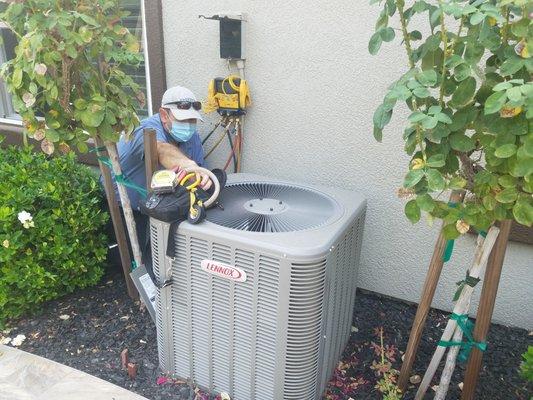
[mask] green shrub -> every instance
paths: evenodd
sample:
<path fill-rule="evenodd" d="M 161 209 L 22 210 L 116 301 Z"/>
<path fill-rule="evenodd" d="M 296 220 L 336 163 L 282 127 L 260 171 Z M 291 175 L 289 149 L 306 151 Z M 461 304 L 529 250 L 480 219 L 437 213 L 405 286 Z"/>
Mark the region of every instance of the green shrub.
<path fill-rule="evenodd" d="M 522 376 L 529 382 L 533 382 L 533 346 L 528 346 L 528 350 L 524 353 L 522 355 L 523 360 L 520 366 L 520 371 Z"/>
<path fill-rule="evenodd" d="M 49 158 L 42 154 L 12 147 L 0 150 L 0 325 L 8 319 L 34 309 L 36 305 L 87 286 L 96 284 L 103 274 L 102 264 L 106 256 L 106 238 L 102 229 L 108 219 L 108 215 L 101 207 L 102 195 L 96 178 L 88 168 L 77 163 L 74 154 L 53 158 Z"/>

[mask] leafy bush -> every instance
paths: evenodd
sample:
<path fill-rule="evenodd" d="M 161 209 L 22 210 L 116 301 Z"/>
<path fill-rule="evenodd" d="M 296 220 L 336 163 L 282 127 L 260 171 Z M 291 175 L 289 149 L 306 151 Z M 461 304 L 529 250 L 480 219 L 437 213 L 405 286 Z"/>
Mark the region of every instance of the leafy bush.
<path fill-rule="evenodd" d="M 522 376 L 529 382 L 533 382 L 533 346 L 528 346 L 528 350 L 522 355 L 523 360 L 520 366 L 520 371 Z"/>
<path fill-rule="evenodd" d="M 436 217 L 445 221 L 444 234 L 447 239 L 454 239 L 472 227 L 485 231 L 496 221 L 512 219 L 526 226 L 533 226 L 533 84 L 531 78 L 533 71 L 533 26 L 531 0 L 424 0 L 407 2 L 403 0 L 370 0 L 383 8 L 369 43 L 369 52 L 376 55 L 383 42 L 391 42 L 399 32 L 407 54 L 408 70 L 394 82 L 373 117 L 375 138 L 381 141 L 383 129 L 390 121 L 395 106 L 406 104 L 410 111 L 403 135 L 406 153 L 412 158 L 400 195 L 411 198 L 404 207 L 410 222 L 417 223 L 425 211 L 430 221 Z M 466 191 L 465 203 L 451 205 L 441 194 L 449 189 Z M 412 30 L 415 23 L 421 30 Z"/>
<path fill-rule="evenodd" d="M 59 297 L 76 289 L 96 284 L 103 274 L 102 263 L 106 255 L 106 239 L 102 229 L 108 218 L 107 212 L 102 211 L 100 190 L 97 180 L 87 167 L 79 165 L 72 154 L 51 159 L 42 154 L 36 154 L 27 149 L 23 150 L 12 147 L 0 150 L 0 235 L 0 324 L 8 318 L 16 317 L 45 301 Z"/>

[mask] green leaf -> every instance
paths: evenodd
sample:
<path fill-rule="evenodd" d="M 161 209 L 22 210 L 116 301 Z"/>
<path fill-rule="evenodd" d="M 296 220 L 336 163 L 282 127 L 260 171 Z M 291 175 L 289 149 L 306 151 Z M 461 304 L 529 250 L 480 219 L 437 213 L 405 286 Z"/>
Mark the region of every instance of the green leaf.
<path fill-rule="evenodd" d="M 92 39 L 94 33 L 85 26 L 83 26 L 79 29 L 79 33 L 83 42 L 88 43 L 90 43 Z"/>
<path fill-rule="evenodd" d="M 421 214 L 420 209 L 416 201 L 415 200 L 411 200 L 405 204 L 405 214 L 407 217 L 413 224 L 418 222 L 420 220 Z"/>
<path fill-rule="evenodd" d="M 517 56 L 513 56 L 503 62 L 500 68 L 501 73 L 503 76 L 507 76 L 512 75 L 519 71 L 524 65 L 524 60 L 521 58 Z"/>
<path fill-rule="evenodd" d="M 474 65 L 478 63 L 483 55 L 485 50 L 484 46 L 479 43 L 475 41 L 468 43 L 465 50 L 464 58 L 469 64 Z"/>
<path fill-rule="evenodd" d="M 531 157 L 533 157 L 533 135 L 529 135 L 524 141 L 523 150 L 526 156 Z"/>
<path fill-rule="evenodd" d="M 75 108 L 79 110 L 83 110 L 87 108 L 87 103 L 84 99 L 80 98 L 79 98 L 75 100 L 74 103 Z"/>
<path fill-rule="evenodd" d="M 371 38 L 368 45 L 368 49 L 369 53 L 373 55 L 377 54 L 380 48 L 382 43 L 382 39 L 379 31 L 375 33 L 374 33 Z"/>
<path fill-rule="evenodd" d="M 507 188 L 497 193 L 495 197 L 498 202 L 503 203 L 512 203 L 517 199 L 518 193 L 516 187 L 511 187 L 513 188 Z"/>
<path fill-rule="evenodd" d="M 427 88 L 423 87 L 418 87 L 413 90 L 413 93 L 416 97 L 421 98 L 426 98 L 430 96 L 431 94 L 429 90 Z"/>
<path fill-rule="evenodd" d="M 45 134 L 46 137 L 49 141 L 54 142 L 58 142 L 59 140 L 59 134 L 56 130 L 52 129 L 46 129 Z"/>
<path fill-rule="evenodd" d="M 427 115 L 419 111 L 416 111 L 409 115 L 408 120 L 412 123 L 414 124 L 415 123 L 425 119 L 426 117 L 427 119 Z"/>
<path fill-rule="evenodd" d="M 463 63 L 464 64 L 459 64 L 454 70 L 454 79 L 458 82 L 464 81 L 467 78 L 471 76 L 471 69 L 470 65 Z"/>
<path fill-rule="evenodd" d="M 86 23 L 95 27 L 99 27 L 100 26 L 97 21 L 93 18 L 87 15 L 83 14 L 78 14 L 79 17 Z"/>
<path fill-rule="evenodd" d="M 80 113 L 82 123 L 88 127 L 95 127 L 93 128 L 99 127 L 103 120 L 105 116 L 105 111 L 103 110 L 98 111 L 94 110 L 91 110 L 91 106 L 88 106 L 90 107 Z"/>
<path fill-rule="evenodd" d="M 463 152 L 469 152 L 475 148 L 475 143 L 473 139 L 460 132 L 449 135 L 450 146 L 455 150 Z"/>
<path fill-rule="evenodd" d="M 373 120 L 374 126 L 380 129 L 382 129 L 389 123 L 392 116 L 392 110 L 387 110 L 387 106 L 383 103 L 377 108 L 373 116 Z"/>
<path fill-rule="evenodd" d="M 456 228 L 455 223 L 450 224 L 446 225 L 443 228 L 443 233 L 444 237 L 448 240 L 452 240 L 457 239 L 460 235 Z"/>
<path fill-rule="evenodd" d="M 496 149 L 494 153 L 496 157 L 501 158 L 508 158 L 512 156 L 516 153 L 517 147 L 515 144 L 506 144 L 501 146 L 500 146 Z"/>
<path fill-rule="evenodd" d="M 509 100 L 512 101 L 517 102 L 521 100 L 522 96 L 522 94 L 520 86 L 516 86 L 506 90 L 506 93 Z"/>
<path fill-rule="evenodd" d="M 395 36 L 395 33 L 393 28 L 389 27 L 385 28 L 383 28 L 379 30 L 380 35 L 381 39 L 385 42 L 389 42 L 393 40 Z"/>
<path fill-rule="evenodd" d="M 524 197 L 519 199 L 516 203 L 513 208 L 513 215 L 517 222 L 521 224 L 526 226 L 531 227 L 533 223 L 533 201 L 531 197 L 528 199 Z"/>
<path fill-rule="evenodd" d="M 451 124 L 452 122 L 452 120 L 447 114 L 443 113 L 439 113 L 434 116 L 438 119 L 438 121 L 443 123 L 446 124 Z"/>
<path fill-rule="evenodd" d="M 470 22 L 472 25 L 476 25 L 480 23 L 485 19 L 485 15 L 484 14 L 480 12 L 475 12 L 477 13 L 472 14 L 470 18 Z"/>
<path fill-rule="evenodd" d="M 436 84 L 437 82 L 437 74 L 435 70 L 425 70 L 420 73 L 416 74 L 416 78 L 422 85 L 427 86 L 432 86 Z"/>
<path fill-rule="evenodd" d="M 415 170 L 411 170 L 406 174 L 403 185 L 405 188 L 409 188 L 414 187 L 417 183 L 421 181 L 425 174 L 423 170 L 422 169 L 419 169 Z"/>
<path fill-rule="evenodd" d="M 14 71 L 12 79 L 12 83 L 14 87 L 18 89 L 19 88 L 22 86 L 22 76 L 23 72 L 22 69 L 16 68 Z"/>
<path fill-rule="evenodd" d="M 497 84 L 493 87 L 493 91 L 500 91 L 508 89 L 513 87 L 512 83 L 508 81 L 504 81 Z"/>
<path fill-rule="evenodd" d="M 487 115 L 495 113 L 499 111 L 503 107 L 507 100 L 506 91 L 499 91 L 494 93 L 488 97 L 485 103 L 484 114 Z"/>
<path fill-rule="evenodd" d="M 517 183 L 517 179 L 515 177 L 508 175 L 503 175 L 498 178 L 498 182 L 502 187 L 507 188 L 511 187 L 515 187 Z"/>
<path fill-rule="evenodd" d="M 428 193 L 417 196 L 416 201 L 417 204 L 421 210 L 427 212 L 431 212 L 435 207 L 435 202 L 432 197 L 428 194 L 426 194 Z"/>
<path fill-rule="evenodd" d="M 453 93 L 451 102 L 455 108 L 461 108 L 469 104 L 473 100 L 476 88 L 476 79 L 470 77 L 460 83 L 454 93 Z"/>
<path fill-rule="evenodd" d="M 443 177 L 441 173 L 438 171 L 434 169 L 428 169 L 426 173 L 426 177 L 428 182 L 428 186 L 431 190 L 435 191 L 439 191 L 444 190 L 445 186 L 445 182 Z"/>
<path fill-rule="evenodd" d="M 375 126 L 374 126 L 373 130 L 373 134 L 376 141 L 381 142 L 382 142 L 383 130 Z"/>
<path fill-rule="evenodd" d="M 422 120 L 421 125 L 426 129 L 432 129 L 436 127 L 438 123 L 438 119 L 437 118 L 432 116 L 433 117 L 428 116 L 426 119 Z"/>
<path fill-rule="evenodd" d="M 434 168 L 439 168 L 444 166 L 445 164 L 445 156 L 442 154 L 436 154 L 432 156 L 427 160 L 427 166 Z"/>
<path fill-rule="evenodd" d="M 459 176 L 456 176 L 451 179 L 450 179 L 448 187 L 450 188 L 448 189 L 453 189 L 457 190 L 462 189 L 466 186 L 467 182 L 463 177 Z"/>
<path fill-rule="evenodd" d="M 74 59 L 76 58 L 78 54 L 75 48 L 72 44 L 68 44 L 65 49 L 66 53 L 70 58 Z"/>
<path fill-rule="evenodd" d="M 496 202 L 495 198 L 491 195 L 486 195 L 488 196 L 483 197 L 482 202 L 485 208 L 490 211 L 494 210 L 494 209 L 496 206 Z"/>

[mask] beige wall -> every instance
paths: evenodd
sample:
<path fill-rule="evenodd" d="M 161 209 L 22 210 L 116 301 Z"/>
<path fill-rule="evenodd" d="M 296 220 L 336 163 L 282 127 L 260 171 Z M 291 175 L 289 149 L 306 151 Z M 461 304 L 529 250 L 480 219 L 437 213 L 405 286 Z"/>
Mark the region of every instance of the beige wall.
<path fill-rule="evenodd" d="M 253 106 L 247 119 L 244 164 L 244 171 L 301 181 L 343 186 L 363 193 L 369 200 L 368 213 L 359 280 L 359 287 L 417 302 L 438 231 L 437 227 L 430 228 L 422 222 L 413 227 L 403 215 L 403 202 L 394 195 L 402 181 L 409 159 L 403 152 L 402 127 L 405 115 L 396 115 L 384 135 L 383 144 L 376 143 L 372 136 L 372 113 L 381 100 L 387 85 L 405 70 L 406 60 L 398 42 L 384 45 L 384 50 L 378 57 L 367 54 L 367 45 L 379 9 L 367 5 L 368 1 L 339 0 L 327 1 L 263 1 L 163 0 L 163 7 L 167 80 L 169 86 L 179 84 L 190 87 L 199 96 L 205 98 L 209 79 L 228 74 L 225 61 L 218 58 L 218 23 L 197 18 L 199 14 L 214 14 L 225 11 L 238 11 L 248 13 L 246 75 L 252 91 Z M 533 247 L 511 243 L 507 255 L 494 317 L 497 321 L 533 329 Z M 459 240 L 451 262 L 447 263 L 433 305 L 445 309 L 450 309 L 456 281 L 462 279 L 472 257 L 473 239 L 467 236 Z M 212 166 L 220 166 L 228 155 L 226 148 L 210 161 Z M 201 133 L 209 130 L 212 119 L 201 128 Z"/>

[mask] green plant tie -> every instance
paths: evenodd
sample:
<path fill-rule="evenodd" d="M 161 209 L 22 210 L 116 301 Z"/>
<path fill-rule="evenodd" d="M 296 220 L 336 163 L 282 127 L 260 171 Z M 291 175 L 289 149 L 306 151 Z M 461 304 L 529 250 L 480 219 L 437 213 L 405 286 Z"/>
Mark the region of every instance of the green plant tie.
<path fill-rule="evenodd" d="M 445 249 L 442 258 L 443 262 L 448 262 L 451 258 L 453 251 L 455 239 L 451 239 L 447 240 Z M 455 208 L 457 207 L 457 203 L 453 202 L 449 202 L 448 204 L 451 208 Z"/>
<path fill-rule="evenodd" d="M 486 231 L 482 231 L 482 230 L 478 232 L 479 234 L 480 235 L 485 238 L 486 238 L 487 234 L 487 233 Z"/>
<path fill-rule="evenodd" d="M 131 271 L 133 271 L 137 268 L 137 264 L 135 260 L 132 260 L 131 265 Z"/>
<path fill-rule="evenodd" d="M 443 256 L 443 260 L 444 262 L 448 262 L 451 258 L 451 256 L 453 252 L 454 244 L 455 240 L 453 239 L 449 239 L 451 240 L 447 240 L 445 250 Z"/>
<path fill-rule="evenodd" d="M 144 198 L 146 198 L 149 192 L 145 188 L 134 183 L 122 174 L 118 175 L 115 175 L 115 180 L 117 183 L 130 188 L 134 190 L 138 193 Z M 111 158 L 99 155 L 97 158 L 100 162 L 108 167 L 113 172 L 112 164 L 110 159 Z"/>
<path fill-rule="evenodd" d="M 106 151 L 106 147 L 102 146 L 103 147 L 94 147 L 94 148 L 89 150 L 89 153 L 95 152 L 99 155 L 101 155 L 100 152 L 102 151 Z"/>
<path fill-rule="evenodd" d="M 459 361 L 464 362 L 468 360 L 470 353 L 473 347 L 477 348 L 481 351 L 485 351 L 487 347 L 486 342 L 476 342 L 473 337 L 472 333 L 473 325 L 469 319 L 467 314 L 458 315 L 460 314 L 451 313 L 450 319 L 457 321 L 457 324 L 463 332 L 465 337 L 466 337 L 466 341 L 457 342 L 453 341 L 439 341 L 437 346 L 446 347 L 460 346 L 461 350 L 458 356 Z"/>
<path fill-rule="evenodd" d="M 454 296 L 453 301 L 457 301 L 458 300 L 461 293 L 465 286 L 466 285 L 470 286 L 471 287 L 475 287 L 480 281 L 480 279 L 478 278 L 473 277 L 469 275 L 469 271 L 467 271 L 465 279 L 457 282 L 456 285 L 458 285 L 458 287 L 456 291 Z"/>

